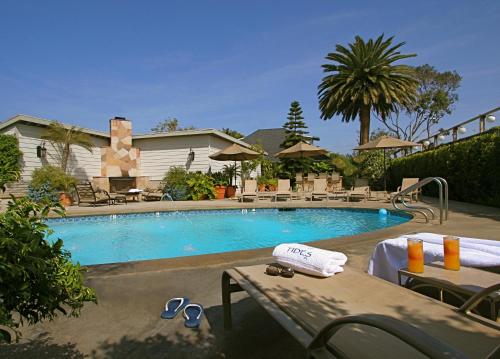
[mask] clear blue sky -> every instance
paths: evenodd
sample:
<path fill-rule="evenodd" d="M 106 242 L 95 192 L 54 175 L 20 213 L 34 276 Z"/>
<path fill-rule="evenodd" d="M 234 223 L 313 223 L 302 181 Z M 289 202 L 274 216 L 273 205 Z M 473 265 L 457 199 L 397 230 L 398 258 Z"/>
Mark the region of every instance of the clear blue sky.
<path fill-rule="evenodd" d="M 135 133 L 146 132 L 159 121 L 168 117 L 177 117 L 183 125 L 193 125 L 199 128 L 232 128 L 247 134 L 258 128 L 281 127 L 293 99 L 301 102 L 311 133 L 321 137 L 321 145 L 338 152 L 349 152 L 357 143 L 359 122 L 346 124 L 337 119 L 325 122 L 319 119 L 317 87 L 323 75 L 320 67 L 326 54 L 338 43 L 347 44 L 358 34 L 366 38 L 381 34 L 394 35 L 397 41 L 406 41 L 405 52 L 419 54 L 408 63 L 414 65 L 428 63 L 442 70 L 457 70 L 463 77 L 459 100 L 453 115 L 442 122 L 445 127 L 500 105 L 500 1 L 336 1 L 331 0 L 301 1 L 34 1 L 3 0 L 0 6 L 0 119 L 5 120 L 18 112 L 107 131 L 109 118 L 118 115 L 132 119 Z M 373 119 L 372 130 L 379 125 Z"/>

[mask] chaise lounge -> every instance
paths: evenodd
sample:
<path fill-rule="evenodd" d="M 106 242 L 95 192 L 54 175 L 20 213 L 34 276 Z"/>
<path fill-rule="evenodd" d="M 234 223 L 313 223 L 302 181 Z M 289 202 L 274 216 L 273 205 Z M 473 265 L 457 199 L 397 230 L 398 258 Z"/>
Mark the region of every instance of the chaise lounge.
<path fill-rule="evenodd" d="M 489 288 L 472 298 L 458 310 L 448 305 L 346 266 L 344 272 L 329 278 L 316 278 L 298 273 L 290 279 L 265 275 L 265 264 L 225 270 L 222 277 L 222 295 L 225 329 L 231 329 L 231 292 L 245 291 L 254 299 L 300 343 L 307 349 L 307 358 L 412 358 L 416 357 L 445 358 L 498 358 L 500 354 L 500 326 L 496 323 L 470 313 L 471 308 L 484 296 L 500 289 L 500 284 Z"/>
<path fill-rule="evenodd" d="M 288 199 L 292 200 L 291 199 L 291 189 L 290 180 L 288 179 L 278 179 L 278 187 L 276 192 L 274 195 L 274 200 L 276 201 L 281 198 Z"/>
<path fill-rule="evenodd" d="M 108 205 L 112 203 L 112 199 L 108 192 L 99 190 L 98 191 L 94 190 L 90 182 L 81 182 L 74 186 L 77 195 L 78 207 L 82 204 L 90 204 L 94 207 L 99 204 L 108 204 Z"/>
<path fill-rule="evenodd" d="M 258 200 L 257 191 L 257 182 L 256 180 L 247 179 L 244 183 L 244 187 L 243 191 L 240 196 L 240 202 L 244 202 L 245 198 L 253 199 L 251 200 L 253 201 Z"/>

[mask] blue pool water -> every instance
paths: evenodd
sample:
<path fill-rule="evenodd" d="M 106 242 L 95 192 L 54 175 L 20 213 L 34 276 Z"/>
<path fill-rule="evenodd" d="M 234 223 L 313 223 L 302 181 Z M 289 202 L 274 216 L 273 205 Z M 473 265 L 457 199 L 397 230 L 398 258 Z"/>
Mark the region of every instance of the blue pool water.
<path fill-rule="evenodd" d="M 73 261 L 86 265 L 188 256 L 268 247 L 287 242 L 306 242 L 358 234 L 404 223 L 410 219 L 408 215 L 390 212 L 385 216 L 376 211 L 345 209 L 296 209 L 284 211 L 272 209 L 243 210 L 216 210 L 148 213 L 144 214 L 96 216 L 55 219 L 48 220 L 48 225 L 55 231 L 48 240 L 63 239 L 65 248 L 71 252 Z"/>

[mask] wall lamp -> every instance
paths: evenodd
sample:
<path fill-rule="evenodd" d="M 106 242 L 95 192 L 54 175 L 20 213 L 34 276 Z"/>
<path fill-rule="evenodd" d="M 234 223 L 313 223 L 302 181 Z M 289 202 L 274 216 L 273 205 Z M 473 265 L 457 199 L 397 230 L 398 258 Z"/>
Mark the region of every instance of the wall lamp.
<path fill-rule="evenodd" d="M 42 142 L 40 146 L 39 144 L 36 148 L 37 154 L 38 159 L 39 158 L 46 158 L 47 150 L 45 147 L 45 142 Z"/>
<path fill-rule="evenodd" d="M 188 155 L 188 161 L 192 162 L 193 160 L 194 162 L 195 157 L 195 153 L 192 149 L 191 147 L 190 150 L 190 151 Z"/>

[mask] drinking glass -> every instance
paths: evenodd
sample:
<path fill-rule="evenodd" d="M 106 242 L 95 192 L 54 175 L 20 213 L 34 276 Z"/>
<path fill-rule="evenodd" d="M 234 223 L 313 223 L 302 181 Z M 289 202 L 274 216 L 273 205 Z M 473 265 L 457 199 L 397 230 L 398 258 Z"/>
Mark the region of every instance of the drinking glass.
<path fill-rule="evenodd" d="M 454 236 L 443 236 L 444 252 L 444 265 L 445 269 L 458 271 L 460 268 L 460 249 L 459 238 Z"/>
<path fill-rule="evenodd" d="M 407 238 L 408 260 L 408 271 L 416 273 L 423 273 L 424 269 L 424 263 L 423 242 L 421 239 L 411 238 Z"/>

